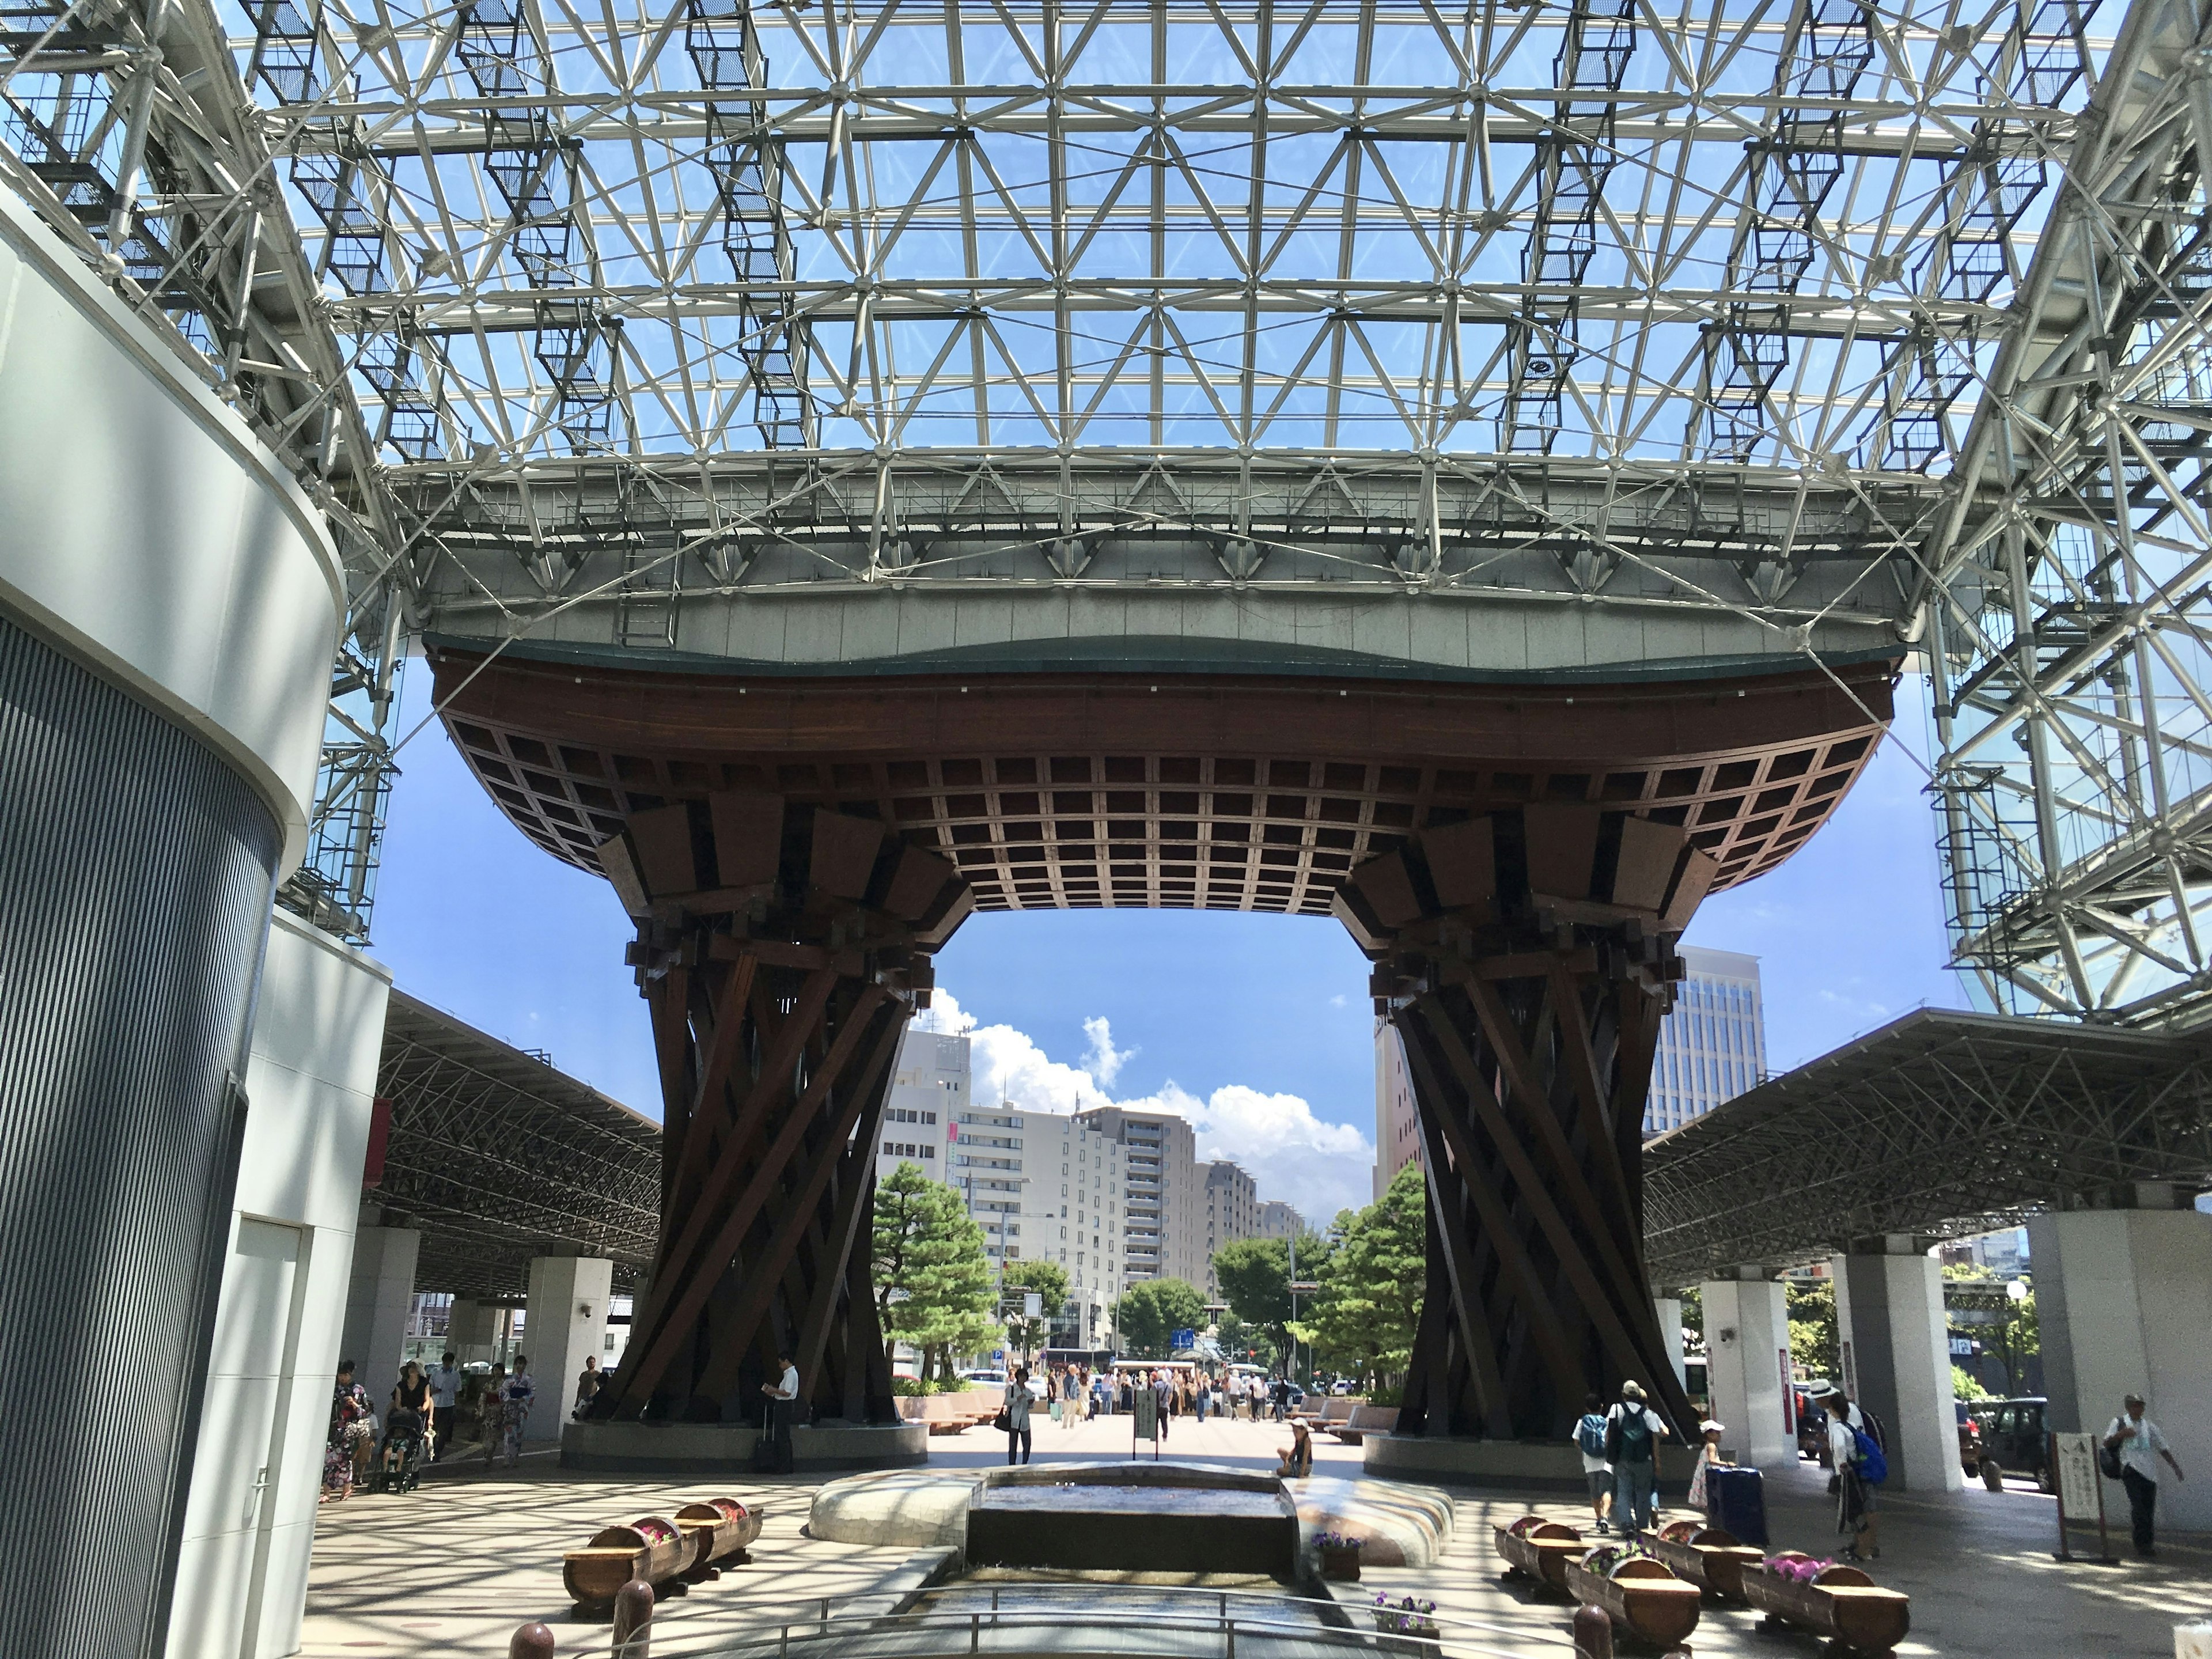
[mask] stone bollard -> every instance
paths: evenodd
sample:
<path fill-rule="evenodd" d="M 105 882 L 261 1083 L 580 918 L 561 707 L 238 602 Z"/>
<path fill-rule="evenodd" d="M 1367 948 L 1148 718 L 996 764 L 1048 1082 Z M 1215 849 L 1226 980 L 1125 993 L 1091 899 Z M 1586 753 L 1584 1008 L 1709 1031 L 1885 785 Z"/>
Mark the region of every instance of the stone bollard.
<path fill-rule="evenodd" d="M 1576 1659 L 1614 1659 L 1613 1626 L 1609 1617 L 1602 1609 L 1585 1605 L 1577 1611 L 1571 1622 Z"/>
<path fill-rule="evenodd" d="M 611 1636 L 612 1659 L 648 1659 L 651 1626 L 655 1601 L 651 1585 L 641 1580 L 634 1579 L 625 1583 L 617 1594 L 613 1610 Z"/>
<path fill-rule="evenodd" d="M 2174 1631 L 2174 1659 L 2212 1659 L 2212 1622 L 2200 1620 L 2178 1625 Z"/>
<path fill-rule="evenodd" d="M 556 1659 L 556 1640 L 549 1627 L 543 1623 L 534 1622 L 517 1627 L 510 1640 L 508 1659 Z"/>

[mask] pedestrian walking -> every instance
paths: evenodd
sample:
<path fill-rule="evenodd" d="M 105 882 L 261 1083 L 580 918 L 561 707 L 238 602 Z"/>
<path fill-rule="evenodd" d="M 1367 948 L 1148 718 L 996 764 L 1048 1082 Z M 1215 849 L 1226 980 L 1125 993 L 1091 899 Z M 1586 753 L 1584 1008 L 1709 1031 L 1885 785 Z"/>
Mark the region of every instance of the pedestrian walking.
<path fill-rule="evenodd" d="M 504 1449 L 508 1468 L 518 1467 L 527 1419 L 534 1401 L 535 1384 L 528 1371 L 526 1356 L 516 1354 L 514 1371 L 507 1377 L 501 1392 L 505 1406 L 502 1421 Z"/>
<path fill-rule="evenodd" d="M 1606 1456 L 1609 1425 L 1605 1404 L 1600 1394 L 1592 1391 L 1586 1395 L 1584 1411 L 1572 1435 L 1580 1453 L 1596 1531 L 1602 1534 L 1611 1531 L 1607 1517 L 1613 1504 L 1613 1471 Z"/>
<path fill-rule="evenodd" d="M 1710 1513 L 1710 1498 L 1707 1482 L 1707 1471 L 1719 1462 L 1719 1446 L 1725 1425 L 1707 1419 L 1699 1425 L 1702 1444 L 1686 1496 L 1689 1507 Z"/>
<path fill-rule="evenodd" d="M 429 1373 L 432 1394 L 432 1462 L 442 1460 L 457 1425 L 459 1393 L 466 1378 L 457 1365 L 455 1352 L 448 1351 L 443 1354 L 440 1364 Z"/>
<path fill-rule="evenodd" d="M 2122 1413 L 2112 1419 L 2102 1443 L 2116 1457 L 2130 1504 L 2134 1552 L 2139 1559 L 2156 1559 L 2154 1523 L 2159 1481 L 2158 1459 L 2162 1458 L 2179 1482 L 2186 1480 L 2159 1425 L 2146 1416 L 2146 1402 L 2141 1395 L 2130 1395 L 2124 1398 Z"/>
<path fill-rule="evenodd" d="M 495 1361 L 485 1378 L 478 1403 L 478 1419 L 483 1461 L 488 1468 L 495 1464 L 503 1441 L 507 1407 L 504 1391 L 506 1376 L 504 1365 Z"/>
<path fill-rule="evenodd" d="M 1620 1401 L 1609 1410 L 1607 1419 L 1607 1460 L 1613 1468 L 1615 1490 L 1613 1517 L 1624 1536 L 1632 1540 L 1655 1522 L 1656 1510 L 1656 1448 L 1658 1439 L 1668 1432 L 1665 1424 L 1648 1406 L 1642 1384 L 1632 1379 L 1622 1384 Z"/>
<path fill-rule="evenodd" d="M 323 1490 L 318 1502 L 343 1501 L 349 1497 L 357 1479 L 365 1472 L 374 1439 L 374 1411 L 366 1389 L 355 1379 L 355 1361 L 343 1358 L 337 1373 L 327 1431 Z"/>
<path fill-rule="evenodd" d="M 1029 1373 L 1026 1367 L 1018 1366 L 1006 1388 L 1000 1415 L 1008 1436 L 1007 1462 L 1009 1466 L 1029 1463 L 1032 1448 L 1030 1414 L 1034 1399 L 1028 1387 Z"/>
<path fill-rule="evenodd" d="M 1886 1476 L 1886 1434 L 1875 1416 L 1857 1406 L 1832 1384 L 1821 1398 L 1828 1417 L 1828 1443 L 1832 1475 L 1831 1486 L 1838 1500 L 1837 1530 L 1851 1540 L 1838 1553 L 1849 1560 L 1880 1559 L 1877 1488 Z"/>

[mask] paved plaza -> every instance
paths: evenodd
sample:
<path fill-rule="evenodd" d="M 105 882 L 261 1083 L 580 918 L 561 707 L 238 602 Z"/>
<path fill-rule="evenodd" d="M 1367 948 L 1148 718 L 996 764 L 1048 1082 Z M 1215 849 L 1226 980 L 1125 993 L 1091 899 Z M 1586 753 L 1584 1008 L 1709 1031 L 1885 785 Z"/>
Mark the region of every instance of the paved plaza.
<path fill-rule="evenodd" d="M 560 1583 L 560 1556 L 601 1526 L 670 1509 L 690 1497 L 729 1491 L 766 1512 L 751 1562 L 663 1605 L 653 1626 L 655 1656 L 700 1656 L 767 1627 L 819 1620 L 823 1604 L 880 1592 L 909 1566 L 914 1550 L 830 1542 L 805 1532 L 813 1489 L 836 1477 L 653 1479 L 568 1475 L 544 1452 L 511 1471 L 472 1463 L 441 1469 L 410 1498 L 360 1497 L 320 1511 L 302 1653 L 310 1657 L 501 1655 L 518 1623 L 542 1618 L 555 1630 L 562 1656 L 606 1656 L 608 1626 L 573 1618 Z M 1913 1635 L 1899 1654 L 1976 1659 L 2087 1659 L 2087 1656 L 2169 1656 L 2174 1623 L 2212 1612 L 2212 1540 L 2168 1539 L 2156 1565 L 2054 1562 L 2052 1502 L 2021 1488 L 1994 1495 L 1977 1488 L 1956 1495 L 1887 1497 L 1877 1580 L 1913 1595 Z M 1451 1620 L 1445 1654 L 1558 1659 L 1571 1653 L 1565 1605 L 1501 1582 L 1489 1528 L 1530 1508 L 1503 1493 L 1458 1490 L 1455 1534 L 1442 1561 L 1431 1568 L 1366 1571 L 1374 1589 L 1430 1596 Z M 1809 1467 L 1767 1477 L 1774 1545 L 1832 1553 L 1833 1538 L 1821 1474 Z M 1272 1425 L 1176 1422 L 1165 1450 L 1170 1455 L 1249 1468 L 1271 1468 L 1287 1432 Z M 1698 1656 L 1813 1656 L 1811 1639 L 1760 1632 L 1751 1612 L 1708 1605 L 1692 1645 Z M 1124 1416 L 1061 1430 L 1040 1421 L 1036 1461 L 1127 1455 L 1129 1419 Z M 932 1441 L 932 1468 L 980 1470 L 1004 1463 L 1000 1437 L 978 1429 Z M 1316 1475 L 1358 1478 L 1360 1451 L 1317 1440 Z M 1096 1592 L 1101 1620 L 1127 1610 L 1124 1586 Z M 1532 1507 L 1571 1522 L 1582 1510 L 1556 1497 Z"/>

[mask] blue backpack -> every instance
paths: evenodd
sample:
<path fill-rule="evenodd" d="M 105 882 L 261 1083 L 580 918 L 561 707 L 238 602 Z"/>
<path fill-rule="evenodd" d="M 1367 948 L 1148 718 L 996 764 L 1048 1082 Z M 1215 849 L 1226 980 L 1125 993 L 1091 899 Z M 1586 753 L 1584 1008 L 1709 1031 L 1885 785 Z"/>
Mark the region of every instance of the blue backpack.
<path fill-rule="evenodd" d="M 1886 1480 L 1887 1470 L 1885 1453 L 1879 1443 L 1863 1431 L 1851 1430 L 1855 1443 L 1856 1459 L 1861 1480 L 1870 1486 L 1880 1486 Z"/>
<path fill-rule="evenodd" d="M 1577 1440 L 1581 1451 L 1588 1456 L 1604 1458 L 1606 1451 L 1607 1419 L 1602 1414 L 1587 1413 L 1580 1419 L 1577 1431 Z"/>

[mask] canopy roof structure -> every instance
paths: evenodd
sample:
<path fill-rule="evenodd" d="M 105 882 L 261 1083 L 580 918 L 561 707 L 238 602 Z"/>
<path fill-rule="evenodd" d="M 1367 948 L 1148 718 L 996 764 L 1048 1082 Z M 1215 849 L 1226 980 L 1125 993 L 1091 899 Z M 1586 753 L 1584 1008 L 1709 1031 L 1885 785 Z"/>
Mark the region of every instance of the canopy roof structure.
<path fill-rule="evenodd" d="M 1856 1241 L 1896 1234 L 1940 1240 L 2019 1224 L 2029 1210 L 2101 1204 L 2138 1182 L 2212 1187 L 2212 1047 L 2202 1040 L 1925 1009 L 1906 1016 L 1648 1143 L 1644 1167 L 1647 1263 L 1656 1283 L 1684 1284 L 1753 1267 L 1778 1269 L 1848 1250 Z"/>
<path fill-rule="evenodd" d="M 1675 675 L 1887 660 L 1909 650 L 1934 676 L 1933 779 L 1956 955 L 1992 1006 L 2185 1026 L 2212 1009 L 2207 473 L 2212 401 L 2202 0 L 1093 0 L 567 1 L 9 0 L 0 12 L 0 175 L 218 388 L 325 505 L 356 575 L 305 908 L 364 933 L 403 634 L 625 660 L 799 666 L 841 649 L 859 610 L 908 617 L 936 594 L 1008 613 L 1191 600 L 1214 635 L 1385 620 L 1371 651 L 1425 673 Z"/>
<path fill-rule="evenodd" d="M 416 1282 L 424 1290 L 520 1304 L 526 1294 L 530 1260 L 544 1255 L 611 1257 L 617 1289 L 627 1289 L 652 1258 L 659 1216 L 661 1127 L 550 1066 L 395 989 L 386 1018 L 377 1090 L 392 1106 L 381 1180 L 371 1194 L 391 1223 L 422 1231 Z"/>

